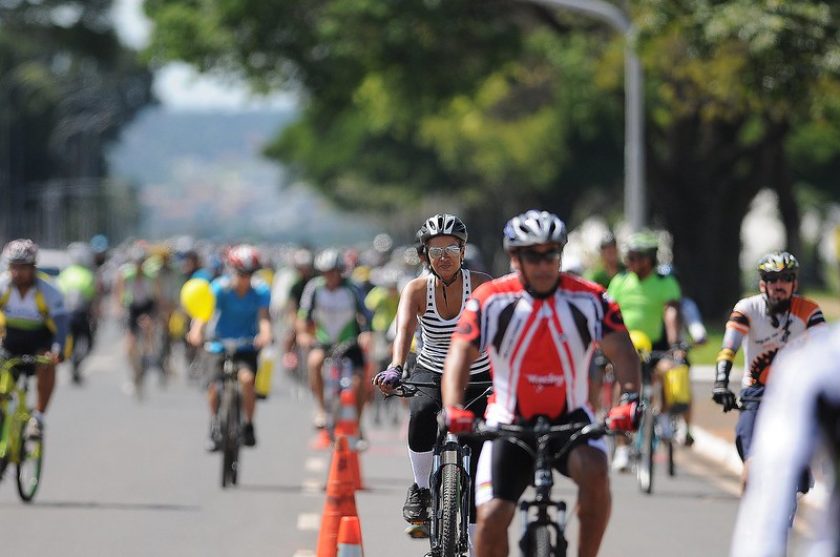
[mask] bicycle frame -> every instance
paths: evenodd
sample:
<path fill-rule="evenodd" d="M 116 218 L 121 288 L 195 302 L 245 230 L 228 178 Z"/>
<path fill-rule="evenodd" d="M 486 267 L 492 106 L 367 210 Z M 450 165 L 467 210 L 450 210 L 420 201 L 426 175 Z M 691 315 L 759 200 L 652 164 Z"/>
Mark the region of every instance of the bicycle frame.
<path fill-rule="evenodd" d="M 222 375 L 215 379 L 217 386 L 217 394 L 219 402 L 219 420 L 222 431 L 222 488 L 227 487 L 227 483 L 237 484 L 239 467 L 239 451 L 241 439 L 241 396 L 239 384 L 238 370 L 234 362 L 234 355 L 246 346 L 252 346 L 253 339 L 248 338 L 240 339 L 225 339 L 220 341 L 223 349 Z M 212 347 L 212 343 L 208 343 L 208 352 Z M 229 412 L 235 412 L 236 416 L 229 416 Z"/>

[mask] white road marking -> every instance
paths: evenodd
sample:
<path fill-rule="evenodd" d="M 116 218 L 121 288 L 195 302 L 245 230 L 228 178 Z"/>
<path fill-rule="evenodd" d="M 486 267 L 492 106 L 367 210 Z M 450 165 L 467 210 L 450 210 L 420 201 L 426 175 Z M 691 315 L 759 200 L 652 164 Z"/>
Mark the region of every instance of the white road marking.
<path fill-rule="evenodd" d="M 324 458 L 316 457 L 311 457 L 306 459 L 304 467 L 306 471 L 311 472 L 322 472 L 326 470 L 326 461 Z"/>
<path fill-rule="evenodd" d="M 321 495 L 323 494 L 324 486 L 322 482 L 318 480 L 314 479 L 305 479 L 302 483 L 302 493 L 307 494 L 314 494 Z"/>
<path fill-rule="evenodd" d="M 297 530 L 314 531 L 320 529 L 321 516 L 317 513 L 302 513 L 298 515 L 297 526 Z"/>

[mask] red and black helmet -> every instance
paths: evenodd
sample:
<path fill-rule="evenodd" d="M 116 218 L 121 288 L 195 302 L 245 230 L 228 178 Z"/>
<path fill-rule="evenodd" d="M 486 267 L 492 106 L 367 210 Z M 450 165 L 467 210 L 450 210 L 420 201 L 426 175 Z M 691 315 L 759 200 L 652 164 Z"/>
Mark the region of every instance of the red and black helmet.
<path fill-rule="evenodd" d="M 246 244 L 241 244 L 231 248 L 227 254 L 227 262 L 229 266 L 237 272 L 251 274 L 262 268 L 260 254 L 256 247 Z"/>

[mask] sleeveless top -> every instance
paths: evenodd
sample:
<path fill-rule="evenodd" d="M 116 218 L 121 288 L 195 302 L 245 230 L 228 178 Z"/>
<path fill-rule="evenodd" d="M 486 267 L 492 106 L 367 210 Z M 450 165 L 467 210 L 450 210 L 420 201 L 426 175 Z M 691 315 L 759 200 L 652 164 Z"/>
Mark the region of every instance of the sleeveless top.
<path fill-rule="evenodd" d="M 451 319 L 443 319 L 440 315 L 436 306 L 435 287 L 435 276 L 430 273 L 427 278 L 426 299 L 426 310 L 418 319 L 420 327 L 422 344 L 417 360 L 417 365 L 437 373 L 443 373 L 444 361 L 450 345 L 452 334 L 455 330 L 461 314 L 471 294 L 470 270 L 462 269 L 463 285 L 460 308 L 458 315 Z M 470 368 L 471 375 L 489 371 L 490 364 L 486 351 L 481 351 L 480 355 L 472 364 Z"/>

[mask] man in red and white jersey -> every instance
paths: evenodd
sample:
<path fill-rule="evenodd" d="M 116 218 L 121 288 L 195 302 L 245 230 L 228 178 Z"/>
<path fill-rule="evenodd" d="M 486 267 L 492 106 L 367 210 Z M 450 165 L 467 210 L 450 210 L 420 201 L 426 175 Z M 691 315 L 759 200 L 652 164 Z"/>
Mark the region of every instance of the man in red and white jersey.
<path fill-rule="evenodd" d="M 470 430 L 475 417 L 462 407 L 463 390 L 469 379 L 469 364 L 485 349 L 490 357 L 494 388 L 485 416 L 487 423 L 530 423 L 539 416 L 546 416 L 553 424 L 594 421 L 588 402 L 588 369 L 596 344 L 613 363 L 623 392 L 621 403 L 609 412 L 613 429 L 633 430 L 636 422 L 640 365 L 617 305 L 607 297 L 604 287 L 559 271 L 562 251 L 567 239 L 564 223 L 552 213 L 531 210 L 510 220 L 504 229 L 504 244 L 515 272 L 480 286 L 468 301 L 452 339 L 445 365 L 442 388 L 446 425 L 454 433 Z M 486 444 L 480 456 L 475 484 L 478 513 L 476 548 L 478 557 L 506 556 L 508 552 L 508 529 L 519 498 L 533 478 L 533 458 L 524 449 L 500 439 Z M 555 463 L 559 471 L 573 480 L 579 487 L 580 557 L 596 556 L 608 521 L 611 504 L 606 447 L 602 439 L 575 447 L 562 462 Z"/>

